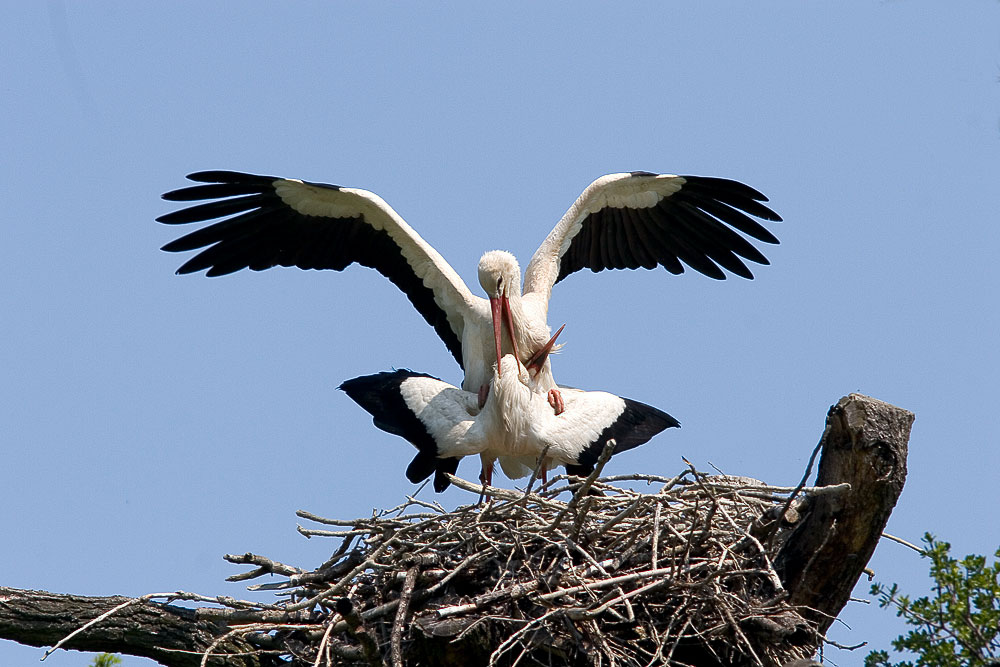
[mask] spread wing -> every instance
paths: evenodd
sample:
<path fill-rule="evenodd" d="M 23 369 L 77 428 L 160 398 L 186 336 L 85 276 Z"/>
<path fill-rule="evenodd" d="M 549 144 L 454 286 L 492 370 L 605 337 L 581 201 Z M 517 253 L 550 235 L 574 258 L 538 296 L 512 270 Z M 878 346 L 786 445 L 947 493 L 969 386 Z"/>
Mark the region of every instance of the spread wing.
<path fill-rule="evenodd" d="M 680 423 L 670 415 L 652 406 L 601 391 L 584 391 L 568 389 L 563 391 L 567 414 L 574 414 L 573 420 L 560 421 L 559 416 L 546 422 L 546 437 L 555 443 L 549 454 L 556 452 L 564 463 L 569 474 L 586 475 L 592 471 L 608 441 L 614 439 L 616 443 L 613 455 L 642 445 L 667 428 L 679 427 Z"/>
<path fill-rule="evenodd" d="M 756 190 L 736 181 L 718 178 L 633 172 L 605 175 L 588 186 L 536 251 L 525 272 L 524 292 L 542 293 L 547 299 L 553 284 L 584 267 L 596 272 L 606 269 L 655 268 L 658 264 L 674 274 L 682 274 L 685 265 L 712 278 L 724 279 L 727 271 L 751 280 L 754 276 L 743 260 L 768 265 L 768 261 L 746 237 L 776 245 L 778 239 L 756 220 L 781 221 L 780 216 L 763 204 L 768 199 Z"/>
<path fill-rule="evenodd" d="M 352 399 L 373 416 L 373 423 L 381 430 L 403 437 L 418 449 L 418 453 L 406 469 L 406 476 L 411 482 L 418 483 L 434 473 L 434 489 L 440 493 L 451 484 L 443 473 L 455 474 L 460 458 L 473 452 L 463 446 L 464 437 L 479 410 L 477 396 L 425 374 L 404 370 L 396 370 L 352 379 L 344 382 L 340 387 Z"/>
<path fill-rule="evenodd" d="M 156 218 L 165 224 L 211 223 L 163 246 L 169 252 L 201 251 L 182 265 L 177 272 L 183 274 L 206 270 L 207 276 L 219 276 L 247 268 L 258 271 L 277 266 L 294 266 L 304 269 L 329 269 L 341 271 L 354 262 L 377 270 L 399 288 L 442 339 L 461 366 L 462 360 L 461 341 L 465 318 L 475 298 L 451 266 L 404 221 L 387 203 L 370 191 L 297 180 L 224 171 L 204 171 L 187 176 L 199 184 L 165 193 L 164 200 L 184 202 L 206 201 Z"/>

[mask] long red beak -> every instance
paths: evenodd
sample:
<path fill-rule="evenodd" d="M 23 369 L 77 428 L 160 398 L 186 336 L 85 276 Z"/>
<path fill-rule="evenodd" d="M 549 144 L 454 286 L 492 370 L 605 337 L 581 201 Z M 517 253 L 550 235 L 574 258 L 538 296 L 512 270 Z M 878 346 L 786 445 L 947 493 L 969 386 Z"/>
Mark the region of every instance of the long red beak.
<path fill-rule="evenodd" d="M 536 373 L 541 369 L 544 364 L 554 345 L 556 340 L 566 326 L 563 324 L 544 346 L 537 351 L 526 363 L 525 366 Z"/>
<path fill-rule="evenodd" d="M 501 328 L 505 322 L 517 365 L 520 372 L 520 363 L 519 354 L 516 345 L 516 339 L 514 334 L 512 317 L 507 296 L 490 297 L 492 321 L 494 332 L 498 377 L 500 374 L 501 348 L 502 330 Z"/>

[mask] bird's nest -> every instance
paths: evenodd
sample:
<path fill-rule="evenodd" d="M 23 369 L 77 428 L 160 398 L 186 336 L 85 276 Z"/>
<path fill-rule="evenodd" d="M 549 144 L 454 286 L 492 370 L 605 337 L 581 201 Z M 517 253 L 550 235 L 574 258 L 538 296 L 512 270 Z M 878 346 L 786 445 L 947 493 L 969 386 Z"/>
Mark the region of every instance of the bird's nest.
<path fill-rule="evenodd" d="M 301 517 L 336 529 L 299 528 L 303 534 L 343 540 L 331 559 L 312 572 L 294 568 L 251 554 L 225 557 L 232 562 L 257 565 L 255 570 L 230 578 L 241 581 L 268 574 L 283 575 L 283 581 L 250 587 L 276 591 L 286 602 L 259 607 L 261 622 L 243 625 L 248 642 L 292 659 L 293 664 L 426 664 L 424 657 L 433 651 L 435 664 L 478 665 L 551 664 L 592 665 L 779 664 L 811 654 L 821 640 L 814 627 L 784 601 L 786 594 L 771 561 L 788 531 L 774 517 L 791 515 L 805 494 L 744 478 L 705 475 L 691 468 L 672 478 L 642 475 L 596 478 L 601 467 L 588 479 L 560 476 L 534 492 L 493 489 L 486 502 L 452 510 L 412 497 L 400 506 L 359 519 L 335 520 L 300 512 Z M 453 477 L 454 484 L 477 493 L 481 487 Z"/>

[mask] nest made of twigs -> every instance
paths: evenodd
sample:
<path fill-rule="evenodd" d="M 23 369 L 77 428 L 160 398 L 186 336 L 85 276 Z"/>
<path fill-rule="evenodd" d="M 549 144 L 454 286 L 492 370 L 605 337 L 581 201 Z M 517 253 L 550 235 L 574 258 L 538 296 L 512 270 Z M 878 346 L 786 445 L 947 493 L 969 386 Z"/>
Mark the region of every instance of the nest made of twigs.
<path fill-rule="evenodd" d="M 793 514 L 804 493 L 793 504 L 794 489 L 768 486 L 747 478 L 705 475 L 691 468 L 671 479 L 647 474 L 598 478 L 557 477 L 534 493 L 491 489 L 486 502 L 452 509 L 411 497 L 397 507 L 354 520 L 327 519 L 302 511 L 299 516 L 340 530 L 299 528 L 304 535 L 341 538 L 341 546 L 329 561 L 311 572 L 293 568 L 250 554 L 226 557 L 233 562 L 256 564 L 258 569 L 230 579 L 246 579 L 267 574 L 287 575 L 287 579 L 250 588 L 278 591 L 287 601 L 267 609 L 303 615 L 301 626 L 257 624 L 247 629 L 248 638 L 305 664 L 427 664 L 430 651 L 436 664 L 684 665 L 709 659 L 719 664 L 771 665 L 811 654 L 821 637 L 790 605 L 772 561 L 787 531 L 773 518 Z M 477 493 L 481 487 L 453 477 L 454 484 Z"/>

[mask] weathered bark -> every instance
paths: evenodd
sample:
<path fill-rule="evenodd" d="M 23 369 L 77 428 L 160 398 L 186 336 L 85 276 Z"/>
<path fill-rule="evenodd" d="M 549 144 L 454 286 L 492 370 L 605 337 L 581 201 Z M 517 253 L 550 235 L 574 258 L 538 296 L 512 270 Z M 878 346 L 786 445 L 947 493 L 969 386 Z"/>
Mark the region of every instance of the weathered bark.
<path fill-rule="evenodd" d="M 907 442 L 914 414 L 874 399 L 852 393 L 830 409 L 824 431 L 816 487 L 850 483 L 850 491 L 800 496 L 783 513 L 780 536 L 768 551 L 778 550 L 773 561 L 790 603 L 798 607 L 769 618 L 750 617 L 740 624 L 743 633 L 787 646 L 789 657 L 808 657 L 817 644 L 816 626 L 824 633 L 847 602 L 870 557 L 902 489 L 906 473 Z M 124 608 L 74 637 L 64 647 L 83 651 L 124 653 L 148 657 L 170 667 L 193 667 L 200 664 L 203 652 L 219 640 L 212 654 L 228 654 L 211 658 L 207 664 L 240 667 L 272 667 L 280 663 L 276 653 L 310 656 L 321 633 L 292 630 L 257 639 L 273 641 L 275 653 L 254 655 L 255 646 L 241 636 L 228 636 L 231 624 L 255 620 L 252 611 L 211 609 L 197 610 L 142 600 Z M 83 597 L 0 587 L 0 638 L 35 646 L 52 646 L 87 622 L 130 599 L 122 597 Z M 499 627 L 480 619 L 473 630 L 456 641 L 456 637 L 466 626 L 450 618 L 434 623 L 413 618 L 410 640 L 401 658 L 405 664 L 444 665 L 483 663 L 505 638 Z M 378 655 L 381 647 L 339 643 L 332 651 L 345 664 L 383 664 L 389 657 Z M 684 642 L 672 657 L 700 666 L 723 664 L 713 650 L 695 642 Z M 552 664 L 580 664 L 582 651 L 553 642 L 546 653 Z M 773 505 L 748 531 L 765 543 L 782 507 Z M 361 615 L 348 613 L 349 605 L 339 612 L 348 623 L 355 619 L 349 635 L 364 634 Z M 286 617 L 271 611 L 266 621 L 301 623 L 309 619 Z M 413 605 L 423 604 L 424 591 L 413 592 Z M 294 664 L 313 664 L 310 657 Z M 544 637 L 532 641 L 545 643 Z"/>
<path fill-rule="evenodd" d="M 830 409 L 821 443 L 822 454 L 817 475 L 816 487 L 850 482 L 851 490 L 846 494 L 828 495 L 811 498 L 803 520 L 786 542 L 774 562 L 787 590 L 791 592 L 790 602 L 815 610 L 811 615 L 824 633 L 849 600 L 850 594 L 872 555 L 905 483 L 908 440 L 914 417 L 913 413 L 860 394 L 850 394 Z"/>
<path fill-rule="evenodd" d="M 201 653 L 229 631 L 225 626 L 199 619 L 196 610 L 152 602 L 140 602 L 123 609 L 70 640 L 64 647 L 81 651 L 123 653 L 151 658 L 170 667 L 196 667 L 201 663 Z M 126 597 L 88 597 L 0 587 L 0 637 L 33 646 L 52 646 L 90 620 L 131 599 Z M 210 665 L 225 665 L 229 667 L 265 667 L 270 664 L 252 653 L 254 647 L 236 638 L 222 642 L 217 648 L 218 653 L 246 654 L 208 660 Z"/>

